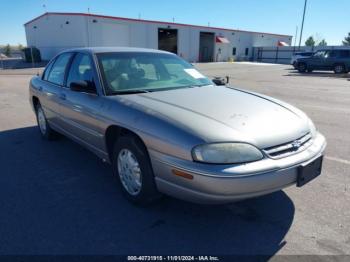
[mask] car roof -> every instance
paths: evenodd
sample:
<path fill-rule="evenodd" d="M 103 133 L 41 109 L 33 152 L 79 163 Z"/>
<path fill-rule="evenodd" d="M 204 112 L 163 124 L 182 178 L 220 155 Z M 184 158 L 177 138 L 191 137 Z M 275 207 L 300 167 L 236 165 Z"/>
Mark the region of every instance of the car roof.
<path fill-rule="evenodd" d="M 81 51 L 88 52 L 94 54 L 98 53 L 117 52 L 143 52 L 150 53 L 169 54 L 174 54 L 172 53 L 160 50 L 144 48 L 128 47 L 85 47 L 83 48 L 74 48 L 63 51 L 66 52 L 77 52 Z"/>

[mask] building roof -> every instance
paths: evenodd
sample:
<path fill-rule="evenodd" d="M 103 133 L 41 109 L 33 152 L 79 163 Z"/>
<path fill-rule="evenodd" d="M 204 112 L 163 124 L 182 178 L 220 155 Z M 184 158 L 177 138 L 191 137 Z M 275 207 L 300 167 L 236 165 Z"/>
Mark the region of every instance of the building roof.
<path fill-rule="evenodd" d="M 47 15 L 56 15 L 77 16 L 81 16 L 90 17 L 101 18 L 117 20 L 122 21 L 143 22 L 144 23 L 153 23 L 170 25 L 179 26 L 192 27 L 203 28 L 211 30 L 222 30 L 234 32 L 241 32 L 259 34 L 278 36 L 285 37 L 293 37 L 290 35 L 261 32 L 259 32 L 242 30 L 225 28 L 215 27 L 211 27 L 205 26 L 195 25 L 180 23 L 168 22 L 152 20 L 137 19 L 121 17 L 110 16 L 94 14 L 82 13 L 78 13 L 58 12 L 47 12 L 31 20 L 24 24 L 24 26 L 26 26 Z"/>

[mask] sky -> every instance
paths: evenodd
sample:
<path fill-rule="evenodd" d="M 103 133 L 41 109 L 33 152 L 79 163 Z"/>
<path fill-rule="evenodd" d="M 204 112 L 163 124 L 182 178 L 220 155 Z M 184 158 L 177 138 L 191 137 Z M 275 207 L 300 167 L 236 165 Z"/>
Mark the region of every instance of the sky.
<path fill-rule="evenodd" d="M 71 0 L 0 0 L 0 45 L 9 44 L 15 45 L 19 44 L 26 45 L 25 33 L 23 24 L 45 12 L 80 12 L 87 13 L 89 7 L 90 13 L 131 18 L 138 18 L 154 20 L 167 21 L 171 22 L 175 18 L 175 22 L 208 26 L 210 22 L 210 26 L 264 32 L 295 35 L 297 25 L 300 30 L 304 0 L 171 0 Z M 311 34 L 318 39 L 325 39 L 329 45 L 340 45 L 345 36 L 350 32 L 350 19 L 349 15 L 350 5 L 350 0 L 308 0 L 302 44 Z"/>

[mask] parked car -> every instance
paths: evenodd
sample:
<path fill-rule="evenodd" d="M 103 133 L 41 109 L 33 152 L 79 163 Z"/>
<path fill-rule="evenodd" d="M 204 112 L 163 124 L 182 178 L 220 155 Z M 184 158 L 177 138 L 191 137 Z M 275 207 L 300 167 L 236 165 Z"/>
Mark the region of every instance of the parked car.
<path fill-rule="evenodd" d="M 297 59 L 297 65 L 298 71 L 302 73 L 307 72 L 311 72 L 314 70 L 330 71 L 333 70 L 337 74 L 348 73 L 350 69 L 350 49 L 340 49 L 338 50 L 321 50 L 317 51 L 314 55 L 308 58 L 301 58 Z"/>
<path fill-rule="evenodd" d="M 120 181 L 122 191 L 130 201 L 140 204 L 148 203 L 158 198 L 162 193 L 197 203 L 225 203 L 268 194 L 291 185 L 302 186 L 321 174 L 323 153 L 326 145 L 325 137 L 319 133 L 312 122 L 304 113 L 292 106 L 273 98 L 239 89 L 213 85 L 213 82 L 199 72 L 190 64 L 173 54 L 163 51 L 134 48 L 84 48 L 65 51 L 52 59 L 41 76 L 34 77 L 30 82 L 30 101 L 36 114 L 40 132 L 44 139 L 53 139 L 60 133 L 81 144 L 112 165 L 113 172 Z"/>
<path fill-rule="evenodd" d="M 315 53 L 313 52 L 297 52 L 293 54 L 291 60 L 291 66 L 292 64 L 294 68 L 297 69 L 297 59 L 303 58 L 307 58 L 312 56 Z"/>

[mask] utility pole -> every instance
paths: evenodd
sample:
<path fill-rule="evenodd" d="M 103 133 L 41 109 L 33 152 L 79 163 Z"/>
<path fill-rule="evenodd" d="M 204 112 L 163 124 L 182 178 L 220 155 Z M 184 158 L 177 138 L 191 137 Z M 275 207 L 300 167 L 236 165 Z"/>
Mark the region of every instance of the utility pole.
<path fill-rule="evenodd" d="M 303 30 L 305 18 L 307 4 L 307 0 L 305 0 L 304 7 L 302 22 L 300 35 L 299 46 L 299 50 L 300 50 L 303 33 Z"/>
<path fill-rule="evenodd" d="M 296 26 L 296 30 L 294 42 L 294 48 L 296 46 L 298 34 L 298 26 Z"/>

